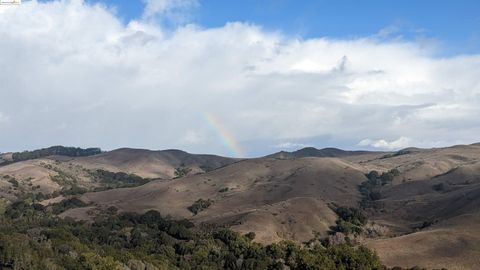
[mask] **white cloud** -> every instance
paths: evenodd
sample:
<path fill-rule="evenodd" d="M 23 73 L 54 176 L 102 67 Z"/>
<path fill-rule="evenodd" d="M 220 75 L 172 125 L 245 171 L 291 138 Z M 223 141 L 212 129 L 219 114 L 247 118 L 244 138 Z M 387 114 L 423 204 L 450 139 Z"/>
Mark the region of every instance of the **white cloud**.
<path fill-rule="evenodd" d="M 85 4 L 80 1 L 43 2 L 26 2 L 20 8 L 5 10 L 0 17 L 0 67 L 0 109 L 10 114 L 9 132 L 0 132 L 0 141 L 14 150 L 57 144 L 111 148 L 123 146 L 158 148 L 177 147 L 198 152 L 213 152 L 229 154 L 216 131 L 209 126 L 204 116 L 205 112 L 218 116 L 224 129 L 228 130 L 241 142 L 268 142 L 254 154 L 265 154 L 274 142 L 308 141 L 315 145 L 315 138 L 336 138 L 344 145 L 354 147 L 364 138 L 409 138 L 412 145 L 423 146 L 430 141 L 449 143 L 474 142 L 480 132 L 480 86 L 478 78 L 480 55 L 466 55 L 438 58 L 435 53 L 422 45 L 397 39 L 392 41 L 372 37 L 344 40 L 322 38 L 302 40 L 263 30 L 260 26 L 243 23 L 230 23 L 220 28 L 204 28 L 193 25 L 178 26 L 167 31 L 160 25 L 142 19 L 123 25 L 119 19 L 103 6 Z M 144 12 L 162 12 L 175 6 L 174 2 L 159 2 Z M 202 138 L 203 142 L 193 147 L 191 138 Z"/>
<path fill-rule="evenodd" d="M 368 146 L 381 149 L 392 150 L 400 149 L 408 147 L 412 141 L 408 138 L 404 137 L 400 137 L 399 139 L 391 141 L 388 141 L 383 139 L 377 140 L 365 139 L 359 142 L 358 146 Z"/>
<path fill-rule="evenodd" d="M 303 148 L 308 147 L 309 145 L 301 143 L 289 142 L 282 142 L 275 145 L 274 144 L 274 148 L 284 149 Z"/>

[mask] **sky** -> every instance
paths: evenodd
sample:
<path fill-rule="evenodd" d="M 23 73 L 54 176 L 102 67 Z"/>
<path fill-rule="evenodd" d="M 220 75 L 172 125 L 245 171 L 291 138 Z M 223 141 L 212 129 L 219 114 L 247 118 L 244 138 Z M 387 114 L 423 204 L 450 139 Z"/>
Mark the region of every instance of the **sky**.
<path fill-rule="evenodd" d="M 479 142 L 480 127 L 480 1 L 329 1 L 247 0 L 243 1 L 197 0 L 84 0 L 58 1 L 25 1 L 19 6 L 0 6 L 0 152 L 29 150 L 54 145 L 97 147 L 107 150 L 123 147 L 158 149 L 176 148 L 195 153 L 208 153 L 239 157 L 259 156 L 283 150 L 290 151 L 309 146 L 392 151 L 408 147 L 436 147 Z"/>

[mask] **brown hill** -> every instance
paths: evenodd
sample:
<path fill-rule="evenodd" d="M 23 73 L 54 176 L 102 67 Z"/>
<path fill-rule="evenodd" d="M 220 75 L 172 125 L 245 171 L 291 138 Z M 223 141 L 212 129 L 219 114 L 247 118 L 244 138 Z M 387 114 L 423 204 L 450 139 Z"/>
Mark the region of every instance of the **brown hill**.
<path fill-rule="evenodd" d="M 480 215 L 480 145 L 474 145 L 434 149 L 418 150 L 386 158 L 379 159 L 367 162 L 366 166 L 382 169 L 398 168 L 401 174 L 395 178 L 392 184 L 381 188 L 382 198 L 376 203 L 381 205 L 381 211 L 374 212 L 370 218 L 377 223 L 389 226 L 392 230 L 391 237 L 383 239 L 369 240 L 366 243 L 378 252 L 384 263 L 390 266 L 399 265 L 406 267 L 417 265 L 432 268 L 445 267 L 449 269 L 479 269 L 480 265 L 480 248 L 478 244 L 480 229 L 479 219 Z"/>
<path fill-rule="evenodd" d="M 313 147 L 307 147 L 292 152 L 282 151 L 266 156 L 266 157 L 283 159 L 288 158 L 316 157 L 323 157 L 342 158 L 350 156 L 366 155 L 373 154 L 386 154 L 382 152 L 360 151 L 347 151 L 336 148 L 329 148 L 317 149 Z"/>
<path fill-rule="evenodd" d="M 479 269 L 480 263 L 480 248 L 479 244 L 480 240 L 479 226 L 480 220 L 480 214 L 477 212 L 471 214 L 463 215 L 447 221 L 444 221 L 429 228 L 412 233 L 390 238 L 376 239 L 370 239 L 366 242 L 367 246 L 376 250 L 382 260 L 382 262 L 388 266 L 395 266 L 412 267 L 418 265 L 432 269 L 438 269 L 443 268 L 455 270 L 474 270 Z"/>
<path fill-rule="evenodd" d="M 116 172 L 120 171 L 123 172 L 133 173 L 146 178 L 159 178 L 166 179 L 173 178 L 175 169 L 183 165 L 192 169 L 191 174 L 206 172 L 238 161 L 235 159 L 211 155 L 197 155 L 178 150 L 169 150 L 155 151 L 140 149 L 123 148 L 93 156 L 77 158 L 73 162 L 90 169 L 103 169 Z"/>
<path fill-rule="evenodd" d="M 331 158 L 304 158 L 292 160 L 282 160 L 267 158 L 242 161 L 208 173 L 167 181 L 157 181 L 135 188 L 84 194 L 82 200 L 93 203 L 101 209 L 113 205 L 123 211 L 145 211 L 152 209 L 177 217 L 187 217 L 198 223 L 204 222 L 229 225 L 241 232 L 256 231 L 258 241 L 267 242 L 277 241 L 281 239 L 290 239 L 305 241 L 312 238 L 315 230 L 325 235 L 329 226 L 333 225 L 336 218 L 334 213 L 327 205 L 331 203 L 355 206 L 359 197 L 357 186 L 366 178 L 355 164 Z M 196 215 L 187 209 L 200 199 L 213 201 L 210 207 Z"/>
<path fill-rule="evenodd" d="M 370 221 L 387 229 L 381 238 L 366 239 L 365 243 L 376 250 L 387 265 L 441 267 L 456 269 L 477 269 L 480 265 L 475 255 L 480 255 L 480 250 L 477 244 L 480 227 L 478 220 L 480 205 L 480 145 L 469 145 L 432 149 L 405 149 L 395 153 L 371 153 L 367 152 L 347 154 L 340 158 L 327 158 L 311 157 L 305 158 L 277 156 L 242 161 L 206 174 L 167 181 L 158 181 L 136 188 L 85 194 L 83 200 L 94 203 L 89 209 L 102 208 L 114 205 L 123 211 L 145 211 L 149 209 L 156 209 L 164 213 L 179 217 L 187 217 L 197 223 L 207 222 L 226 225 L 241 232 L 255 231 L 257 235 L 257 241 L 270 242 L 285 239 L 304 241 L 312 237 L 315 230 L 325 236 L 337 217 L 328 206 L 333 203 L 337 205 L 358 206 L 361 196 L 358 191 L 358 185 L 367 179 L 363 175 L 374 169 L 383 172 L 396 168 L 400 173 L 389 183 L 380 188 L 381 197 L 375 204 L 380 205 L 378 209 L 367 209 Z M 194 216 L 188 209 L 198 199 L 211 200 L 213 205 Z M 85 210 L 78 209 L 64 214 L 87 218 Z M 456 247 L 457 252 L 448 252 L 450 247 Z M 303 152 L 310 155 L 316 154 L 309 151 Z"/>
<path fill-rule="evenodd" d="M 90 190 L 104 186 L 91 174 L 99 169 L 112 172 L 123 172 L 153 179 L 169 179 L 174 177 L 175 168 L 184 166 L 190 170 L 190 174 L 204 173 L 232 163 L 238 160 L 212 155 L 196 155 L 177 150 L 152 151 L 148 150 L 124 148 L 92 156 L 84 157 L 51 156 L 11 163 L 7 155 L 3 156 L 9 163 L 0 165 L 0 195 L 9 200 L 15 200 L 18 196 L 29 193 L 36 194 L 40 193 L 47 195 L 76 186 Z"/>
<path fill-rule="evenodd" d="M 123 188 L 85 194 L 80 198 L 91 205 L 66 211 L 61 215 L 87 219 L 113 205 L 120 210 L 142 212 L 153 209 L 175 217 L 185 217 L 196 223 L 212 223 L 226 226 L 243 233 L 252 231 L 256 233 L 256 241 L 271 242 L 287 239 L 306 242 L 317 232 L 324 237 L 338 217 L 332 209 L 336 206 L 364 207 L 370 221 L 369 228 L 380 228 L 382 233 L 366 235 L 358 239 L 376 250 L 386 265 L 410 267 L 417 265 L 433 268 L 464 269 L 480 269 L 480 249 L 478 245 L 480 230 L 480 144 L 431 149 L 408 148 L 395 152 L 345 151 L 337 149 L 319 149 L 309 148 L 290 153 L 282 152 L 263 158 L 238 160 L 208 155 L 193 155 L 177 150 L 155 151 L 132 149 L 120 149 L 94 156 L 77 158 L 53 157 L 21 162 L 0 167 L 0 188 L 3 197 L 15 198 L 16 194 L 22 192 L 36 192 L 31 188 L 40 185 L 39 190 L 53 190 L 63 188 L 56 182 L 51 182 L 52 175 L 61 174 L 72 175 L 78 179 L 78 183 L 96 185 L 87 175 L 95 169 L 132 173 L 151 178 L 162 178 L 134 188 Z M 374 201 L 363 196 L 359 191 L 359 185 L 367 180 L 366 174 L 373 170 L 383 173 L 394 169 L 399 170 L 391 180 L 377 187 L 380 196 Z M 181 166 L 192 168 L 191 173 L 186 177 L 173 179 L 175 169 Z M 20 181 L 17 188 L 6 176 L 11 176 Z M 200 210 L 196 215 L 189 208 L 195 204 Z"/>

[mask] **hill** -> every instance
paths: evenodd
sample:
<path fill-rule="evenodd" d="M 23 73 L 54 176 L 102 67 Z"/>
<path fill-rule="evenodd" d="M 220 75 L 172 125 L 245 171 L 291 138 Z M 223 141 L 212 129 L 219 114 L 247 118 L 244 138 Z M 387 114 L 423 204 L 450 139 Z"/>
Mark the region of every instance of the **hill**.
<path fill-rule="evenodd" d="M 291 152 L 282 151 L 266 156 L 266 157 L 283 159 L 288 158 L 316 157 L 332 157 L 341 158 L 351 156 L 374 154 L 383 153 L 381 152 L 359 151 L 347 151 L 335 148 L 329 148 L 317 149 L 313 147 L 307 147 Z"/>
<path fill-rule="evenodd" d="M 258 241 L 273 242 L 282 239 L 289 239 L 304 241 L 311 239 L 314 231 L 322 232 L 323 236 L 336 221 L 335 213 L 327 206 L 332 203 L 340 205 L 355 205 L 360 196 L 357 187 L 365 178 L 362 172 L 352 164 L 336 159 L 307 158 L 292 160 L 280 160 L 263 158 L 242 161 L 205 174 L 166 181 L 155 181 L 140 187 L 86 194 L 80 198 L 87 203 L 92 203 L 98 208 L 107 208 L 113 205 L 123 211 L 137 211 L 142 212 L 153 209 L 175 217 L 188 218 L 197 223 L 203 222 L 228 225 L 241 232 L 255 231 Z M 199 199 L 212 201 L 212 205 L 196 215 L 187 209 Z M 76 217 L 85 217 L 85 213 L 75 210 L 64 214 Z M 84 211 L 92 211 L 91 207 Z"/>
<path fill-rule="evenodd" d="M 6 199 L 5 204 L 20 198 L 22 194 L 58 193 L 40 203 L 49 208 L 66 199 L 59 211 L 61 217 L 71 217 L 82 220 L 92 220 L 113 209 L 119 213 L 156 211 L 176 219 L 184 217 L 200 227 L 218 226 L 227 227 L 242 234 L 254 232 L 256 243 L 275 243 L 282 240 L 342 242 L 345 235 L 355 243 L 367 245 L 377 251 L 383 263 L 389 266 L 411 267 L 418 265 L 431 268 L 476 269 L 480 267 L 479 255 L 480 215 L 480 144 L 429 149 L 409 148 L 394 152 L 346 151 L 332 148 L 320 149 L 309 148 L 273 154 L 266 157 L 239 160 L 210 155 L 195 155 L 177 150 L 155 151 L 125 148 L 86 157 L 52 156 L 18 162 L 0 167 L 0 195 Z M 87 189 L 77 193 L 59 192 L 71 189 L 74 185 Z M 180 175 L 174 173 L 180 169 L 188 173 Z M 71 198 L 82 201 L 69 205 Z"/>
<path fill-rule="evenodd" d="M 27 158 L 31 154 L 23 156 L 27 160 L 10 160 L 0 168 L 0 195 L 11 201 L 28 194 L 51 197 L 55 197 L 65 193 L 83 193 L 83 192 L 136 185 L 131 179 L 144 178 L 136 184 L 142 184 L 151 179 L 170 179 L 174 177 L 176 169 L 180 168 L 189 174 L 203 173 L 236 162 L 236 159 L 227 158 L 211 155 L 196 155 L 177 150 L 152 151 L 148 150 L 125 148 L 93 155 L 79 156 L 75 152 L 71 155 L 47 155 L 52 151 L 41 150 L 22 153 L 33 153 L 31 158 Z M 111 184 L 112 179 L 122 179 L 123 183 Z M 53 151 L 57 153 L 64 154 L 66 151 Z M 125 185 L 125 181 L 130 181 L 129 185 Z M 112 174 L 107 177 L 104 172 Z M 75 150 L 80 148 L 67 148 Z M 55 147 L 46 149 L 58 149 Z"/>
<path fill-rule="evenodd" d="M 93 156 L 80 158 L 74 160 L 75 163 L 88 168 L 99 168 L 111 171 L 119 171 L 133 173 L 143 177 L 152 178 L 158 178 L 167 179 L 175 177 L 175 169 L 182 166 L 187 167 L 191 169 L 191 174 L 207 172 L 233 163 L 237 161 L 236 159 L 217 156 L 215 155 L 197 155 L 178 150 L 169 150 L 155 151 L 139 149 L 122 148 Z"/>

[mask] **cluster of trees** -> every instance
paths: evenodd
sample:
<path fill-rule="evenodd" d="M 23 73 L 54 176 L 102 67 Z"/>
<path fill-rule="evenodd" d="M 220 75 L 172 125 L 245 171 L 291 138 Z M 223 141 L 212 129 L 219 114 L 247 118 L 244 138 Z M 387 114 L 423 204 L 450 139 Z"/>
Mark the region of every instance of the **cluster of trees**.
<path fill-rule="evenodd" d="M 64 188 L 58 193 L 65 196 L 66 196 L 83 194 L 89 191 L 87 188 L 78 186 L 79 185 L 73 184 L 68 188 Z M 56 195 L 58 194 L 54 194 L 52 195 Z M 52 196 L 55 197 L 57 196 Z"/>
<path fill-rule="evenodd" d="M 17 219 L 23 217 L 31 217 L 37 215 L 36 211 L 40 212 L 44 214 L 53 214 L 57 215 L 69 209 L 88 206 L 84 202 L 77 198 L 69 198 L 53 204 L 47 207 L 41 204 L 36 201 L 30 202 L 27 200 L 19 200 L 13 203 L 8 206 L 3 214 L 7 217 L 11 219 Z"/>
<path fill-rule="evenodd" d="M 366 174 L 368 180 L 362 183 L 359 188 L 362 194 L 366 200 L 375 201 L 381 199 L 381 195 L 380 190 L 381 187 L 392 182 L 395 176 L 401 175 L 398 169 L 393 169 L 389 171 L 381 174 L 374 170 Z"/>
<path fill-rule="evenodd" d="M 188 207 L 188 210 L 195 214 L 195 215 L 211 206 L 211 205 L 213 202 L 212 200 L 208 199 L 209 200 L 201 199 L 196 200 L 191 206 Z"/>
<path fill-rule="evenodd" d="M 142 185 L 150 181 L 149 179 L 146 179 L 134 174 L 129 174 L 122 172 L 112 172 L 100 169 L 97 170 L 90 173 L 93 179 L 94 179 L 102 185 L 102 189 L 122 188 L 125 187 L 133 187 Z"/>
<path fill-rule="evenodd" d="M 116 188 L 133 187 L 142 185 L 150 181 L 150 179 L 143 178 L 137 175 L 120 172 L 112 172 L 101 169 L 89 172 L 92 179 L 96 181 L 100 186 L 94 189 L 94 191 L 99 191 Z M 91 189 L 84 187 L 78 185 L 78 178 L 74 175 L 65 172 L 52 166 L 47 167 L 53 170 L 58 174 L 50 176 L 51 180 L 57 183 L 63 187 L 62 191 L 52 193 L 52 197 L 55 197 L 59 195 L 66 195 L 64 196 L 82 194 L 93 190 Z"/>
<path fill-rule="evenodd" d="M 73 147 L 56 146 L 52 146 L 52 147 L 40 149 L 32 151 L 28 151 L 13 153 L 12 156 L 13 161 L 20 161 L 39 158 L 53 155 L 57 155 L 73 157 L 88 156 L 99 154 L 101 153 L 101 148 L 89 148 L 85 149 Z"/>
<path fill-rule="evenodd" d="M 69 209 L 83 207 L 87 206 L 88 205 L 76 197 L 72 197 L 72 198 L 67 199 L 60 201 L 62 202 L 55 203 L 50 206 L 53 214 L 59 214 Z"/>
<path fill-rule="evenodd" d="M 0 269 L 130 269 L 134 270 L 147 269 L 326 269 L 386 269 L 380 262 L 376 254 L 364 247 L 355 247 L 347 244 L 337 245 L 316 244 L 308 247 L 291 242 L 284 242 L 268 245 L 263 245 L 253 242 L 254 234 L 243 236 L 228 229 L 208 226 L 197 227 L 187 220 L 173 220 L 155 211 L 149 211 L 143 214 L 123 213 L 118 215 L 106 213 L 98 217 L 92 222 L 80 222 L 69 219 L 59 219 L 35 203 L 17 202 L 8 207 L 5 215 L 0 216 Z M 347 213 L 347 220 L 355 220 L 355 214 Z"/>
<path fill-rule="evenodd" d="M 179 167 L 175 168 L 174 174 L 175 178 L 179 178 L 187 176 L 190 173 L 192 169 L 187 167 L 183 164 Z"/>
<path fill-rule="evenodd" d="M 410 154 L 416 151 L 411 148 L 410 149 L 406 148 L 408 149 L 403 149 L 393 153 L 389 154 L 387 154 L 381 157 L 383 159 L 399 156 L 404 155 Z"/>
<path fill-rule="evenodd" d="M 335 211 L 339 218 L 336 222 L 336 226 L 333 231 L 345 233 L 346 234 L 351 234 L 358 235 L 363 231 L 362 227 L 367 224 L 368 219 L 363 213 L 362 211 L 356 208 L 350 207 L 339 207 L 335 209 Z"/>
<path fill-rule="evenodd" d="M 385 185 L 391 183 L 395 177 L 400 175 L 400 171 L 395 168 L 388 171 L 389 172 L 384 172 L 381 174 L 374 170 L 370 172 L 366 175 L 370 182 L 375 183 L 375 185 Z"/>

